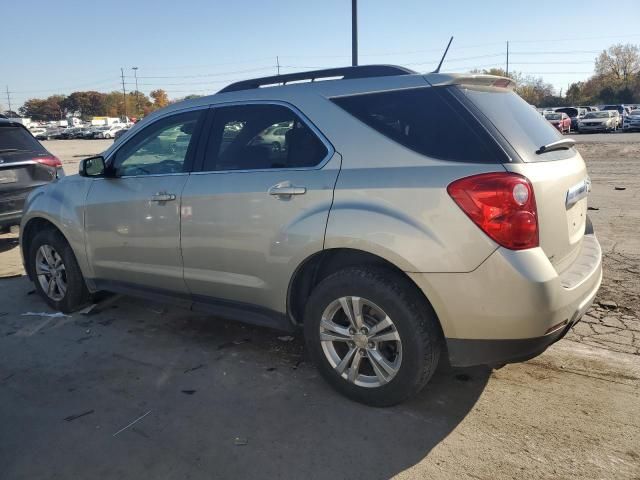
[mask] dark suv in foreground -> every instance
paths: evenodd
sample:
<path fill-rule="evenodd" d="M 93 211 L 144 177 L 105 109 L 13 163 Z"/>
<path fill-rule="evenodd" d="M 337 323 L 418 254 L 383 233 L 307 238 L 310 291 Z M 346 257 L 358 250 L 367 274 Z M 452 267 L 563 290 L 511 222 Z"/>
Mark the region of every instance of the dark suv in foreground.
<path fill-rule="evenodd" d="M 60 160 L 54 156 L 43 147 L 24 126 L 16 122 L 0 118 L 0 232 L 8 230 L 12 225 L 19 225 L 22 215 L 23 204 L 28 194 L 36 187 L 50 182 L 57 177 L 63 175 Z"/>

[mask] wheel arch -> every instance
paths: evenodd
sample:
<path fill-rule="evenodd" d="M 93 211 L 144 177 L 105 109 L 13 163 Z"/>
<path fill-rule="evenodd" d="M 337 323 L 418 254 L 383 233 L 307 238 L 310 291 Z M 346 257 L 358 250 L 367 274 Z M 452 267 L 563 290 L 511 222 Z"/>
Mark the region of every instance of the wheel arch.
<path fill-rule="evenodd" d="M 318 283 L 331 274 L 342 269 L 355 266 L 371 266 L 388 270 L 405 278 L 416 290 L 420 296 L 434 311 L 441 335 L 444 337 L 441 324 L 436 312 L 427 296 L 414 280 L 399 267 L 387 259 L 362 250 L 347 248 L 333 248 L 323 250 L 308 257 L 298 266 L 290 280 L 287 295 L 287 312 L 289 317 L 296 326 L 301 326 L 303 322 L 303 314 L 306 302 L 314 288 Z"/>
<path fill-rule="evenodd" d="M 35 235 L 39 232 L 48 229 L 53 230 L 60 234 L 65 240 L 69 246 L 73 249 L 72 244 L 64 233 L 62 229 L 51 220 L 41 216 L 34 216 L 22 225 L 20 233 L 22 257 L 23 263 L 28 276 L 33 281 L 32 273 L 28 267 L 28 262 L 27 255 L 30 250 L 32 241 Z M 74 255 L 78 260 L 78 254 L 74 251 Z"/>

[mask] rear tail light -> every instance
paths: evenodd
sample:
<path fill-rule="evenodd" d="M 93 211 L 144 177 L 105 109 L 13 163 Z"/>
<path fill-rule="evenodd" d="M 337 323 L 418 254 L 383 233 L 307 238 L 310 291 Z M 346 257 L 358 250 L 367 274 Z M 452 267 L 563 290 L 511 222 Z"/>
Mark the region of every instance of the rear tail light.
<path fill-rule="evenodd" d="M 53 156 L 44 156 L 42 157 L 38 157 L 34 159 L 36 162 L 53 168 L 59 168 L 63 167 L 61 162 L 57 157 Z"/>
<path fill-rule="evenodd" d="M 460 179 L 450 184 L 447 189 L 448 193 L 469 218 L 486 234 L 503 247 L 514 250 L 533 248 L 539 246 L 539 236 L 536 204 L 532 185 L 526 177 L 511 173 L 503 172 L 476 175 Z"/>

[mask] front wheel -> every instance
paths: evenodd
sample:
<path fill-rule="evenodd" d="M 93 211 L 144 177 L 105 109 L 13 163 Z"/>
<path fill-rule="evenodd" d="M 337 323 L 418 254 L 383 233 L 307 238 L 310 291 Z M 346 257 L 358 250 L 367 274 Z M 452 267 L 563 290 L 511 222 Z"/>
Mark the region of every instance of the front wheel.
<path fill-rule="evenodd" d="M 394 272 L 370 267 L 354 267 L 339 271 L 322 280 L 314 290 L 307 304 L 304 321 L 306 345 L 311 357 L 322 375 L 336 390 L 356 401 L 377 407 L 390 406 L 399 403 L 421 390 L 431 377 L 439 361 L 441 337 L 435 314 L 429 304 L 406 278 Z"/>
<path fill-rule="evenodd" d="M 65 313 L 73 312 L 87 303 L 90 298 L 84 279 L 72 250 L 64 237 L 58 232 L 54 230 L 43 230 L 36 234 L 32 241 L 29 249 L 28 266 L 37 291 L 52 308 Z"/>

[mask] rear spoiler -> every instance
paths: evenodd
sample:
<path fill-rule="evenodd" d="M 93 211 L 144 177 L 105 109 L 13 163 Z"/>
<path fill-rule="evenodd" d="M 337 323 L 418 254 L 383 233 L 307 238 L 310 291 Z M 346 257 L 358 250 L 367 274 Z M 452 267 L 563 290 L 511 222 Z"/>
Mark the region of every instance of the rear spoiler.
<path fill-rule="evenodd" d="M 433 73 L 425 75 L 425 78 L 428 83 L 433 86 L 454 85 L 465 85 L 491 87 L 504 88 L 512 90 L 515 88 L 516 84 L 514 80 L 507 77 L 484 74 L 447 74 Z"/>

